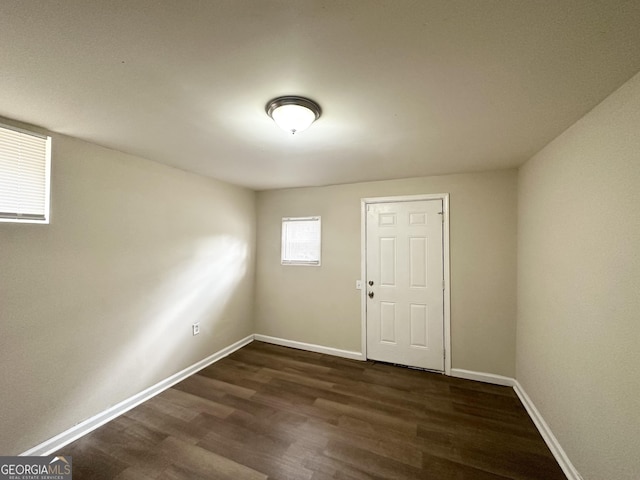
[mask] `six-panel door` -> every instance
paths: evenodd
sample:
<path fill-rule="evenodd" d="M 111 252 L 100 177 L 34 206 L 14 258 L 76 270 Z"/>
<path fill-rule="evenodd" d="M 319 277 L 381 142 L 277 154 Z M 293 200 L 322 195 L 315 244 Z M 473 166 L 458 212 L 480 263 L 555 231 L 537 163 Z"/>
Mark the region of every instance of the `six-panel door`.
<path fill-rule="evenodd" d="M 368 204 L 366 222 L 367 320 L 367 357 L 371 359 L 440 371 L 444 370 L 443 226 L 442 219 L 442 200 L 430 200 Z"/>

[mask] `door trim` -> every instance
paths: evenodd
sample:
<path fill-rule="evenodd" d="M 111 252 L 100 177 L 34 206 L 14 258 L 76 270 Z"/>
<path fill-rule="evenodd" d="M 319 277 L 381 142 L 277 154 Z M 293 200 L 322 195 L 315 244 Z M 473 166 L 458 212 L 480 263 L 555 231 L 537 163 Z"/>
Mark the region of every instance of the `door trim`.
<path fill-rule="evenodd" d="M 361 350 L 365 360 L 367 356 L 367 321 L 366 310 L 367 306 L 366 295 L 366 230 L 367 206 L 371 204 L 418 201 L 423 200 L 442 200 L 443 206 L 443 276 L 445 284 L 444 293 L 444 310 L 443 314 L 444 328 L 444 341 L 445 359 L 444 364 L 445 368 L 444 373 L 449 376 L 451 375 L 451 340 L 450 317 L 450 260 L 449 237 L 449 193 L 435 194 L 410 195 L 402 196 L 361 198 L 361 281 L 362 285 L 361 294 Z"/>

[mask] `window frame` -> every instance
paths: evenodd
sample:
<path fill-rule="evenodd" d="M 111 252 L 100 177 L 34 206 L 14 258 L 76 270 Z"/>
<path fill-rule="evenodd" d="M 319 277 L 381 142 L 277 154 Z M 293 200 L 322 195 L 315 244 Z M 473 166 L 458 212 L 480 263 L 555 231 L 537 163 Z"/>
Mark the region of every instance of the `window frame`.
<path fill-rule="evenodd" d="M 282 217 L 281 226 L 281 266 L 321 266 L 322 254 L 322 227 L 321 216 L 317 215 L 318 216 L 294 217 Z M 285 226 L 286 223 L 292 223 L 299 221 L 305 221 L 307 222 L 312 221 L 317 222 L 318 228 L 318 259 L 313 261 L 289 260 L 285 258 L 286 246 L 287 240 Z"/>
<path fill-rule="evenodd" d="M 50 224 L 50 206 L 51 184 L 51 168 L 52 146 L 52 139 L 50 135 L 45 134 L 8 124 L 0 122 L 0 128 L 13 131 L 21 134 L 39 138 L 45 140 L 45 156 L 44 181 L 45 185 L 44 198 L 44 207 L 43 218 L 24 217 L 20 217 L 17 211 L 15 217 L 5 216 L 0 216 L 0 223 L 44 224 Z"/>

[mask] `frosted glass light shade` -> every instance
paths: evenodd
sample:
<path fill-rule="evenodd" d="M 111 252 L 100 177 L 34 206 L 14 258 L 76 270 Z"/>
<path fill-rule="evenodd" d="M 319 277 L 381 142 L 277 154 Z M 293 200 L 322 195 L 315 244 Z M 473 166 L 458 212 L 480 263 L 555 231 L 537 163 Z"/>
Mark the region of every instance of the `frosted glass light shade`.
<path fill-rule="evenodd" d="M 297 105 L 284 105 L 276 108 L 272 113 L 272 118 L 278 126 L 284 130 L 293 134 L 306 130 L 315 120 L 315 115 L 312 111 L 305 107 Z"/>
<path fill-rule="evenodd" d="M 314 121 L 320 117 L 321 111 L 318 104 L 303 97 L 288 96 L 275 98 L 267 104 L 266 109 L 267 114 L 272 118 L 277 125 L 288 133 L 295 134 L 306 130 Z"/>

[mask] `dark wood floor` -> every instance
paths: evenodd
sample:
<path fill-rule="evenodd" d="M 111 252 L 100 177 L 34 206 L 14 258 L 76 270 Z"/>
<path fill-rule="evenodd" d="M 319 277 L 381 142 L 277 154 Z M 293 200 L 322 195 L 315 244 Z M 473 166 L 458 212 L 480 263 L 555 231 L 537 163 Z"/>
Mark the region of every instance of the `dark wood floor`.
<path fill-rule="evenodd" d="M 566 479 L 512 389 L 371 362 L 359 362 L 254 342 L 59 451 L 60 455 L 73 455 L 73 480 L 128 479 L 144 480 L 255 479 L 444 479 L 502 480 L 507 479 Z"/>

